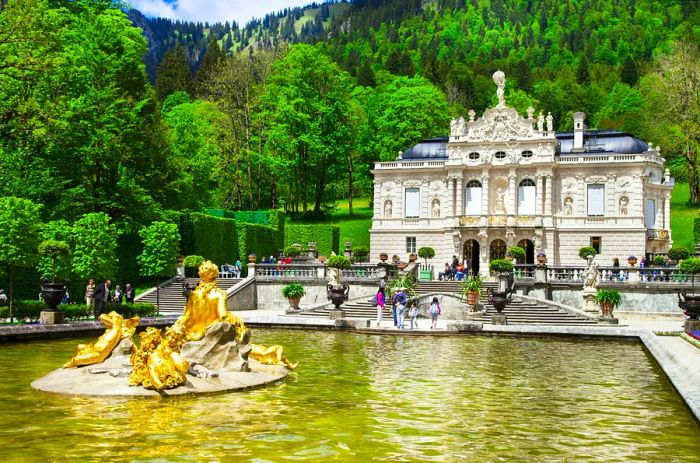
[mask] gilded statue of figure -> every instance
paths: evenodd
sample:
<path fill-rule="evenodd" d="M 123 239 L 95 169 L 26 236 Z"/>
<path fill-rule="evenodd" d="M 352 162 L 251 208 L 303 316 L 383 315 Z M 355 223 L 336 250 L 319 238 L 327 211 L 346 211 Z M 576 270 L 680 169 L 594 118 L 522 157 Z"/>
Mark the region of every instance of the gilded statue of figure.
<path fill-rule="evenodd" d="M 186 374 L 189 368 L 189 364 L 181 357 L 179 352 L 185 334 L 182 329 L 177 323 L 166 329 L 165 336 L 157 347 L 148 358 L 147 363 L 148 376 L 152 387 L 158 391 L 175 387 L 182 385 L 186 383 Z"/>
<path fill-rule="evenodd" d="M 284 354 L 283 347 L 279 345 L 272 345 L 268 347 L 251 343 L 251 348 L 250 357 L 265 365 L 283 365 L 290 370 L 293 370 L 297 367 L 298 363 L 291 363 Z"/>
<path fill-rule="evenodd" d="M 113 311 L 108 314 L 104 314 L 100 315 L 99 319 L 106 327 L 105 333 L 93 344 L 81 344 L 77 346 L 70 361 L 64 365 L 65 368 L 89 365 L 100 363 L 107 359 L 118 344 L 123 339 L 132 337 L 136 327 L 140 321 L 139 317 L 135 317 L 125 320 L 121 315 Z"/>
<path fill-rule="evenodd" d="M 130 358 L 133 369 L 130 376 L 129 385 L 134 386 L 141 385 L 147 388 L 153 387 L 148 370 L 148 358 L 156 349 L 160 344 L 162 340 L 161 334 L 161 330 L 153 327 L 149 327 L 140 335 L 140 346 L 134 350 Z"/>

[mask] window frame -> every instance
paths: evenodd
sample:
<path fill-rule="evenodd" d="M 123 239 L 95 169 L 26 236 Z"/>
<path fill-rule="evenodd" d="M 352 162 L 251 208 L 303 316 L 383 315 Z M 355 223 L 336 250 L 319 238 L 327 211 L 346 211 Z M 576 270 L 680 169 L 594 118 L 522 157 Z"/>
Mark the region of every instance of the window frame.
<path fill-rule="evenodd" d="M 420 200 L 420 188 L 416 187 L 409 187 L 405 188 L 404 197 L 404 218 L 420 218 L 420 211 L 421 207 Z M 416 215 L 409 215 L 409 202 L 408 200 L 409 190 L 411 193 L 416 192 L 417 202 L 415 206 Z M 412 207 L 410 212 L 414 212 L 414 208 Z"/>
<path fill-rule="evenodd" d="M 604 217 L 606 212 L 605 193 L 605 183 L 593 183 L 587 184 L 586 193 L 586 213 L 588 217 Z M 591 212 L 598 212 L 592 209 L 593 202 L 591 200 L 591 192 L 597 189 L 601 190 L 600 214 L 593 213 Z"/>
<path fill-rule="evenodd" d="M 410 254 L 412 253 L 416 253 L 417 246 L 416 243 L 416 237 L 414 236 L 406 236 L 405 238 L 406 252 Z"/>

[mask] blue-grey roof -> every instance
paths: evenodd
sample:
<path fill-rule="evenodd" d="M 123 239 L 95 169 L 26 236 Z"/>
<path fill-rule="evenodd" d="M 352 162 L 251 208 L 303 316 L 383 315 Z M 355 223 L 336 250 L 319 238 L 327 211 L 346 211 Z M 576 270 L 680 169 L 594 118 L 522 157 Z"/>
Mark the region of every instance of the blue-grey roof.
<path fill-rule="evenodd" d="M 584 132 L 584 150 L 583 154 L 594 154 L 607 152 L 611 152 L 625 154 L 631 154 L 642 153 L 648 150 L 648 146 L 645 142 L 626 133 L 612 130 L 592 130 Z M 573 140 L 574 136 L 573 132 L 563 132 L 555 134 L 560 144 L 560 154 L 568 154 L 572 153 Z"/>
<path fill-rule="evenodd" d="M 448 159 L 447 147 L 448 137 L 437 137 L 434 138 L 422 140 L 418 143 L 404 152 L 402 156 L 402 160 L 427 159 Z"/>

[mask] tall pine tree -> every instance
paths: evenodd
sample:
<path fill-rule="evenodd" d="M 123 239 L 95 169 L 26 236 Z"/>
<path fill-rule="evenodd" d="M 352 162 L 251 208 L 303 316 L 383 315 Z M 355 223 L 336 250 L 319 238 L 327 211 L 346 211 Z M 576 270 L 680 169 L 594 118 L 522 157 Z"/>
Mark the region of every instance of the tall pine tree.
<path fill-rule="evenodd" d="M 197 71 L 194 81 L 194 90 L 196 95 L 201 98 L 205 98 L 208 96 L 206 87 L 207 87 L 206 83 L 217 70 L 225 58 L 225 55 L 219 46 L 218 41 L 215 36 L 212 35 L 207 48 L 206 53 Z"/>
<path fill-rule="evenodd" d="M 158 99 L 162 102 L 169 95 L 178 91 L 184 91 L 192 95 L 192 78 L 184 48 L 178 43 L 175 47 L 167 51 L 158 67 L 155 86 Z"/>

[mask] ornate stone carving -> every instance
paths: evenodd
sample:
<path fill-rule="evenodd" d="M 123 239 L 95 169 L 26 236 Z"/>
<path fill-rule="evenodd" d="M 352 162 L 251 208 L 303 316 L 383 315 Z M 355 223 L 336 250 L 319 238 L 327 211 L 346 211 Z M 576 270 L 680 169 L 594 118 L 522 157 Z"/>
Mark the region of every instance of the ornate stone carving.
<path fill-rule="evenodd" d="M 586 183 L 606 183 L 607 181 L 607 176 L 601 175 L 595 175 L 591 176 L 587 176 L 585 179 Z"/>
<path fill-rule="evenodd" d="M 532 120 L 534 115 L 534 108 L 531 106 L 527 108 L 528 120 Z"/>
<path fill-rule="evenodd" d="M 573 199 L 569 196 L 568 196 L 563 199 L 563 211 L 565 216 L 571 216 L 573 213 Z"/>
<path fill-rule="evenodd" d="M 506 80 L 505 75 L 502 71 L 499 70 L 494 73 L 492 77 L 497 86 L 497 96 L 499 101 L 496 108 L 504 108 L 506 107 L 504 95 L 505 84 Z"/>
<path fill-rule="evenodd" d="M 455 231 L 454 233 L 453 231 L 453 244 L 456 256 L 457 254 L 458 256 L 461 252 L 461 234 L 459 231 Z"/>
<path fill-rule="evenodd" d="M 542 235 L 540 231 L 537 231 L 534 235 L 532 240 L 533 242 L 535 254 L 541 253 L 543 249 L 542 246 Z"/>
<path fill-rule="evenodd" d="M 517 111 L 512 108 L 498 106 L 495 108 L 487 109 L 484 114 L 483 117 L 474 122 L 469 122 L 469 129 L 465 139 L 468 141 L 504 141 L 534 138 L 534 134 L 531 123 L 517 114 Z"/>
<path fill-rule="evenodd" d="M 549 132 L 553 132 L 554 128 L 553 127 L 553 117 L 550 111 L 548 114 L 546 118 L 547 130 Z"/>
<path fill-rule="evenodd" d="M 470 109 L 468 113 L 469 118 L 469 122 L 474 122 L 476 114 L 476 112 L 472 109 Z"/>
<path fill-rule="evenodd" d="M 544 116 L 542 112 L 540 112 L 538 116 L 537 123 L 537 129 L 539 132 L 543 132 L 544 131 L 544 127 L 545 121 Z"/>
<path fill-rule="evenodd" d="M 466 135 L 467 130 L 466 125 L 464 118 L 460 116 L 460 117 L 453 119 L 450 124 L 451 134 L 452 137 L 462 136 Z"/>
<path fill-rule="evenodd" d="M 439 199 L 435 198 L 437 199 L 433 199 L 431 209 L 431 214 L 433 218 L 439 218 L 440 216 L 440 203 Z"/>
<path fill-rule="evenodd" d="M 387 218 L 391 218 L 392 216 L 392 211 L 393 205 L 391 200 L 386 200 L 384 204 L 384 217 Z"/>
<path fill-rule="evenodd" d="M 496 197 L 494 205 L 494 213 L 497 214 L 503 214 L 503 215 L 507 214 L 506 201 L 506 189 L 503 187 L 498 187 L 496 190 Z"/>
<path fill-rule="evenodd" d="M 628 210 L 629 198 L 624 195 L 620 197 L 619 202 L 619 214 L 623 216 L 629 215 L 628 214 Z"/>

